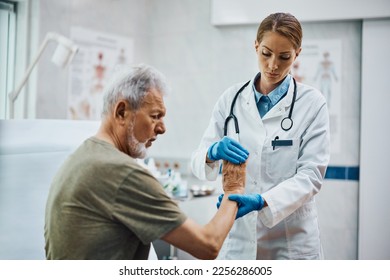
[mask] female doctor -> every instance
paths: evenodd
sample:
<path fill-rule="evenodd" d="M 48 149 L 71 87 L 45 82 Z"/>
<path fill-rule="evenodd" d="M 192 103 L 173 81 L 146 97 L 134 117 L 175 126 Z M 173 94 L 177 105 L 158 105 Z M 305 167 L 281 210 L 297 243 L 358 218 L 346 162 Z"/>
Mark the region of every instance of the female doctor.
<path fill-rule="evenodd" d="M 258 58 L 259 72 L 247 85 L 241 83 L 228 88 L 219 99 L 214 108 L 211 119 L 198 148 L 192 155 L 191 166 L 194 175 L 203 180 L 216 180 L 223 159 L 237 164 L 247 161 L 246 178 L 246 193 L 242 195 L 231 195 L 228 199 L 236 201 L 242 206 L 236 221 L 225 242 L 218 258 L 223 259 L 323 259 L 315 197 L 321 188 L 329 160 L 330 148 L 328 111 L 325 99 L 317 89 L 295 81 L 289 73 L 293 63 L 301 51 L 302 31 L 300 23 L 293 15 L 285 13 L 274 13 L 265 18 L 259 26 L 254 46 Z"/>

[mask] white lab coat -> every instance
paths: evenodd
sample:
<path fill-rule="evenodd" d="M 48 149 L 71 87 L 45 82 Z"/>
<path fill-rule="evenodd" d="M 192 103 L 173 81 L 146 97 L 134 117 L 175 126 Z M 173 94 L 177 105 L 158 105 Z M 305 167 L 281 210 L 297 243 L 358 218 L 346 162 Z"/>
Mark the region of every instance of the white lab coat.
<path fill-rule="evenodd" d="M 228 136 L 238 140 L 249 152 L 246 174 L 246 193 L 260 193 L 269 205 L 260 211 L 254 211 L 236 221 L 226 239 L 219 255 L 218 259 L 323 259 L 317 213 L 314 197 L 320 190 L 329 160 L 330 152 L 329 119 L 326 101 L 319 91 L 307 85 L 297 83 L 297 95 L 292 117 L 294 124 L 288 132 L 281 129 L 281 120 L 288 115 L 293 97 L 293 82 L 291 81 L 287 95 L 279 102 L 261 119 L 257 108 L 253 90 L 253 79 L 238 97 L 234 110 L 239 122 L 240 133 L 238 137 L 235 132 L 233 121 L 229 121 Z M 192 154 L 191 167 L 194 175 L 203 180 L 215 180 L 219 173 L 221 161 L 206 165 L 205 160 L 208 148 L 223 137 L 224 122 L 229 113 L 233 97 L 243 82 L 226 90 L 215 105 L 210 122 L 204 134 L 198 149 Z M 272 148 L 271 142 L 277 135 L 280 140 L 293 140 L 293 146 Z"/>

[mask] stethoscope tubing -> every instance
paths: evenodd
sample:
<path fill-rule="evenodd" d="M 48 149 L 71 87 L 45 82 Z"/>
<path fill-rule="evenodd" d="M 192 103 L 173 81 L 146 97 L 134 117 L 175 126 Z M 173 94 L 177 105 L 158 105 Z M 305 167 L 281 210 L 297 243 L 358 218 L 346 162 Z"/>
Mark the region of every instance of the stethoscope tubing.
<path fill-rule="evenodd" d="M 250 82 L 251 81 L 248 81 L 238 90 L 234 97 L 231 105 L 230 112 L 228 116 L 225 120 L 224 127 L 224 136 L 227 136 L 227 129 L 229 121 L 232 120 L 234 121 L 235 130 L 236 134 L 239 134 L 239 127 L 238 120 L 233 111 L 234 111 L 234 107 L 237 99 L 239 95 L 246 87 Z M 294 85 L 293 98 L 289 112 L 288 117 L 283 118 L 281 122 L 281 127 L 284 131 L 288 131 L 292 128 L 293 124 L 292 115 L 296 99 L 297 91 L 297 87 L 295 78 L 292 78 L 293 80 Z"/>
<path fill-rule="evenodd" d="M 235 127 L 236 134 L 239 134 L 239 129 L 238 120 L 234 113 L 233 112 L 236 101 L 239 95 L 246 87 L 250 82 L 250 80 L 244 84 L 236 93 L 232 102 L 230 112 L 228 117 L 226 118 L 224 126 L 224 136 L 227 136 L 227 132 L 228 122 L 232 119 L 233 119 Z"/>

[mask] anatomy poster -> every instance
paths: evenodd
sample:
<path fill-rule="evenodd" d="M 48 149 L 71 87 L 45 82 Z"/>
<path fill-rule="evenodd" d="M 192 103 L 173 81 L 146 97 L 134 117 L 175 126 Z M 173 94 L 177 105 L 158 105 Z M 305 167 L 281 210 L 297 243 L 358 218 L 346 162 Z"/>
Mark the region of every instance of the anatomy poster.
<path fill-rule="evenodd" d="M 326 99 L 330 116 L 331 144 L 332 153 L 340 153 L 340 133 L 341 111 L 341 82 L 342 60 L 342 45 L 340 40 L 308 40 L 303 42 L 302 46 L 302 50 L 296 61 L 294 63 L 292 69 L 292 74 L 297 80 L 306 84 L 311 85 L 320 90 Z"/>
<path fill-rule="evenodd" d="M 68 104 L 68 119 L 100 120 L 102 105 L 102 91 L 112 73 L 117 66 L 131 64 L 133 61 L 133 40 L 130 38 L 103 33 L 79 27 L 73 27 L 71 30 L 71 39 L 80 47 L 70 66 Z"/>

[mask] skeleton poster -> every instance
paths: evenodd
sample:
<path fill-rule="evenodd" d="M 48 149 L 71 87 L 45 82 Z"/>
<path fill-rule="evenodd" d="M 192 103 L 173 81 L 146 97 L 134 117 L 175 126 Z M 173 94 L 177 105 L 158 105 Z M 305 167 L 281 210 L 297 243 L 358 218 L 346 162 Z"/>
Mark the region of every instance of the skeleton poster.
<path fill-rule="evenodd" d="M 103 33 L 79 27 L 73 27 L 71 30 L 71 39 L 80 47 L 70 66 L 68 104 L 67 115 L 69 119 L 96 120 L 100 120 L 102 107 L 102 92 L 108 80 L 115 68 L 121 65 L 130 65 L 133 61 L 133 40 L 130 38 Z"/>
<path fill-rule="evenodd" d="M 341 110 L 341 91 L 342 53 L 342 45 L 340 40 L 308 40 L 303 42 L 302 47 L 302 51 L 294 63 L 292 69 L 292 74 L 297 81 L 313 86 L 321 91 L 327 102 L 330 118 L 331 144 L 331 149 L 332 153 L 340 153 L 340 132 Z"/>

